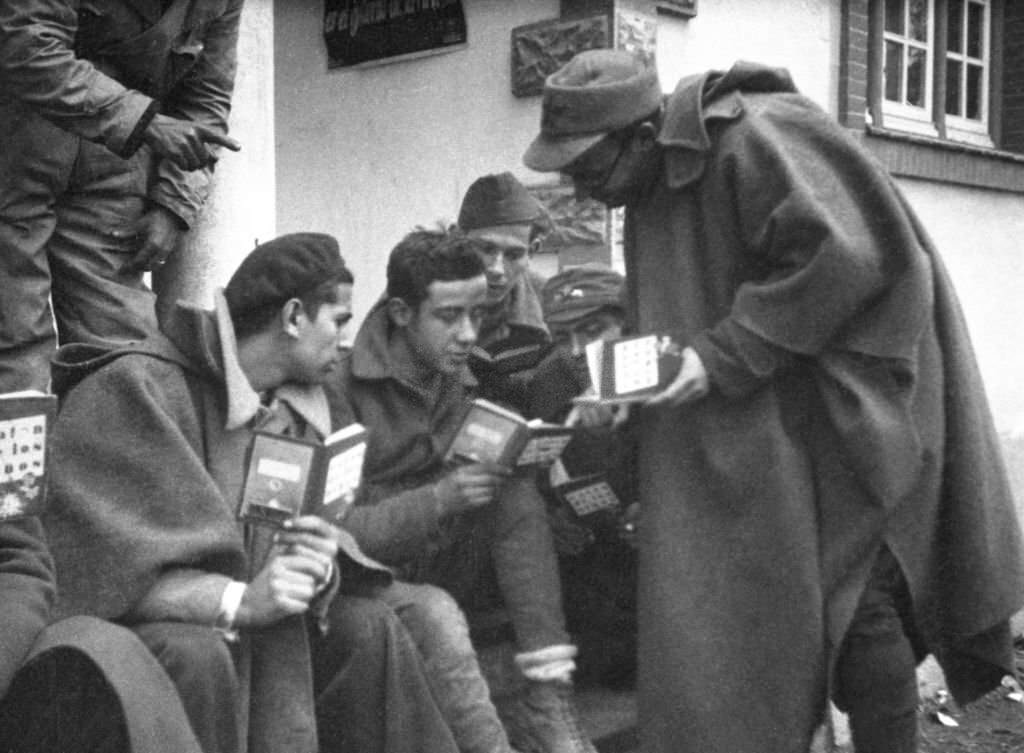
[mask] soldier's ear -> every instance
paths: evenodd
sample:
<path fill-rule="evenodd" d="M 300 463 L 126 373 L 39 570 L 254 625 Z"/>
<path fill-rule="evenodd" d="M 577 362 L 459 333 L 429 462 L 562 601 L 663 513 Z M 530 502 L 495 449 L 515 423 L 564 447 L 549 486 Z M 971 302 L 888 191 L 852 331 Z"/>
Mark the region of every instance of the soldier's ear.
<path fill-rule="evenodd" d="M 280 311 L 280 320 L 284 333 L 292 337 L 298 337 L 299 333 L 301 320 L 306 317 L 305 310 L 301 301 L 295 297 L 287 301 L 282 307 Z"/>
<path fill-rule="evenodd" d="M 386 306 L 389 318 L 394 327 L 405 327 L 409 325 L 414 315 L 414 311 L 405 300 L 399 297 L 393 297 L 388 299 Z"/>

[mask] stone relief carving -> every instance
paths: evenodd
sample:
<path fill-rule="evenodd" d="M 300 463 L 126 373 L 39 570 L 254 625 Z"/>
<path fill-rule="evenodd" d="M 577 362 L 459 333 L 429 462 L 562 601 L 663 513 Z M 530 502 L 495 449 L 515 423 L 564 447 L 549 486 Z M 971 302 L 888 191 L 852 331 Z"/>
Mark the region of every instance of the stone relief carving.
<path fill-rule="evenodd" d="M 588 49 L 610 47 L 612 43 L 609 20 L 606 14 L 582 18 L 545 21 L 515 28 L 511 34 L 511 89 L 515 96 L 522 97 L 540 94 L 546 77 L 567 62 L 578 52 Z"/>

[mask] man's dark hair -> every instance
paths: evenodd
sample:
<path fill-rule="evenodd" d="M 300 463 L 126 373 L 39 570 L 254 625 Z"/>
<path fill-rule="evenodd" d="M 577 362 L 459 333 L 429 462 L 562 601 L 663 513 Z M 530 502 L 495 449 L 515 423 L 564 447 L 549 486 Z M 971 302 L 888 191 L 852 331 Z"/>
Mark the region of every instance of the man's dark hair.
<path fill-rule="evenodd" d="M 467 237 L 463 232 L 453 226 L 448 228 L 428 229 L 418 228 L 404 237 L 393 249 L 390 255 L 387 268 L 387 297 L 400 298 L 409 306 L 415 308 L 428 297 L 428 286 L 435 281 L 447 282 L 471 279 L 485 274 L 485 266 L 478 254 L 492 252 L 498 249 L 497 245 L 485 240 Z"/>

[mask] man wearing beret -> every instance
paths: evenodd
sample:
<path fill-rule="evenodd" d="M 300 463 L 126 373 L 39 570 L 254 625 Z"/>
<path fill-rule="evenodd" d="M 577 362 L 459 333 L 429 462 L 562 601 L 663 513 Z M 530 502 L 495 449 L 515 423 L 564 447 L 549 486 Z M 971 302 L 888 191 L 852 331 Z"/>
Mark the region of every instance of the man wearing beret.
<path fill-rule="evenodd" d="M 480 395 L 522 411 L 527 395 L 526 385 L 532 369 L 549 349 L 549 340 L 541 309 L 539 292 L 544 280 L 530 265 L 530 258 L 539 246 L 548 226 L 546 213 L 541 205 L 510 172 L 482 176 L 472 183 L 463 199 L 458 218 L 458 226 L 470 236 L 488 241 L 487 252 L 481 251 L 488 282 L 488 299 L 470 366 L 479 383 Z"/>
<path fill-rule="evenodd" d="M 524 155 L 527 167 L 568 175 L 579 194 L 626 208 L 624 228 L 630 315 L 639 331 L 665 333 L 686 347 L 680 373 L 639 412 L 638 474 L 643 523 L 639 533 L 640 701 L 642 748 L 647 751 L 730 753 L 805 752 L 829 695 L 849 714 L 857 753 L 914 751 L 917 745 L 915 664 L 929 652 L 936 654 L 956 699 L 966 703 L 997 684 L 1013 667 L 1008 620 L 1024 599 L 1020 533 L 988 408 L 959 306 L 936 250 L 891 179 L 828 114 L 797 92 L 787 72 L 748 63 L 685 78 L 664 98 L 655 71 L 621 50 L 584 51 L 545 80 L 540 133 Z M 736 723 L 737 699 L 743 700 L 742 723 Z"/>
<path fill-rule="evenodd" d="M 456 751 L 453 739 L 433 699 L 419 653 L 396 616 L 375 601 L 354 594 L 335 598 L 341 576 L 347 592 L 388 583 L 389 571 L 361 554 L 351 537 L 318 515 L 304 514 L 277 530 L 240 523 L 237 514 L 247 450 L 255 430 L 320 440 L 330 431 L 328 406 L 321 385 L 339 359 L 345 326 L 349 320 L 353 279 L 332 236 L 298 232 L 257 246 L 240 265 L 210 311 L 179 303 L 162 323 L 160 335 L 114 350 L 83 344 L 62 347 L 54 364 L 54 388 L 63 401 L 52 439 L 52 502 L 45 519 L 56 557 L 60 614 L 91 614 L 129 626 L 156 656 L 176 685 L 203 753 L 312 753 L 316 751 Z"/>
<path fill-rule="evenodd" d="M 517 640 L 515 662 L 525 681 L 525 690 L 509 707 L 505 717 L 512 745 L 531 753 L 593 753 L 594 748 L 583 732 L 571 702 L 575 649 L 566 630 L 555 551 L 543 503 L 532 472 L 511 470 L 492 463 L 450 462 L 445 455 L 475 394 L 476 383 L 467 365 L 487 299 L 487 280 L 481 254 L 492 251 L 487 242 L 453 229 L 410 232 L 389 254 L 386 290 L 358 331 L 350 356 L 342 361 L 337 381 L 328 385 L 334 423 L 360 422 L 370 431 L 359 497 L 342 522 L 370 555 L 397 569 L 407 582 L 397 582 L 379 593 L 402 617 L 430 663 L 442 668 L 446 685 L 442 692 L 461 751 L 500 750 L 507 746 L 466 628 L 454 633 L 442 629 L 445 623 L 465 624 L 457 605 L 470 606 L 494 577 Z"/>

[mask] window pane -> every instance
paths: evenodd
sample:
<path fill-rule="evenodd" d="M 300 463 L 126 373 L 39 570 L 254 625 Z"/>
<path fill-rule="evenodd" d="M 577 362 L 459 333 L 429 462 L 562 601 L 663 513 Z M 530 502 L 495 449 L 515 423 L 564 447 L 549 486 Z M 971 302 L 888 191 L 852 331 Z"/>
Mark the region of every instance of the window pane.
<path fill-rule="evenodd" d="M 925 81 L 927 56 L 925 49 L 915 48 L 908 48 L 907 92 L 906 103 L 920 107 L 925 107 Z"/>
<path fill-rule="evenodd" d="M 949 0 L 947 46 L 948 51 L 957 53 L 962 52 L 963 28 L 964 0 Z"/>
<path fill-rule="evenodd" d="M 961 63 L 957 61 L 948 60 L 946 66 L 946 94 L 945 113 L 952 115 L 961 115 Z"/>
<path fill-rule="evenodd" d="M 983 69 L 979 66 L 973 65 L 967 65 L 966 100 L 966 118 L 982 121 L 981 104 L 983 99 L 982 94 Z"/>
<path fill-rule="evenodd" d="M 984 9 L 982 5 L 975 3 L 969 3 L 967 11 L 967 54 L 972 57 L 981 58 L 983 54 L 983 27 Z"/>
<path fill-rule="evenodd" d="M 885 98 L 890 101 L 903 102 L 902 87 L 903 47 L 898 43 L 887 41 L 885 47 L 885 63 L 884 80 Z"/>
<path fill-rule="evenodd" d="M 910 9 L 910 29 L 909 36 L 916 40 L 923 41 L 927 41 L 928 37 L 929 7 L 929 0 L 911 0 Z"/>
<path fill-rule="evenodd" d="M 905 5 L 904 0 L 885 0 L 885 31 L 899 34 L 903 34 L 904 30 L 904 9 Z"/>

